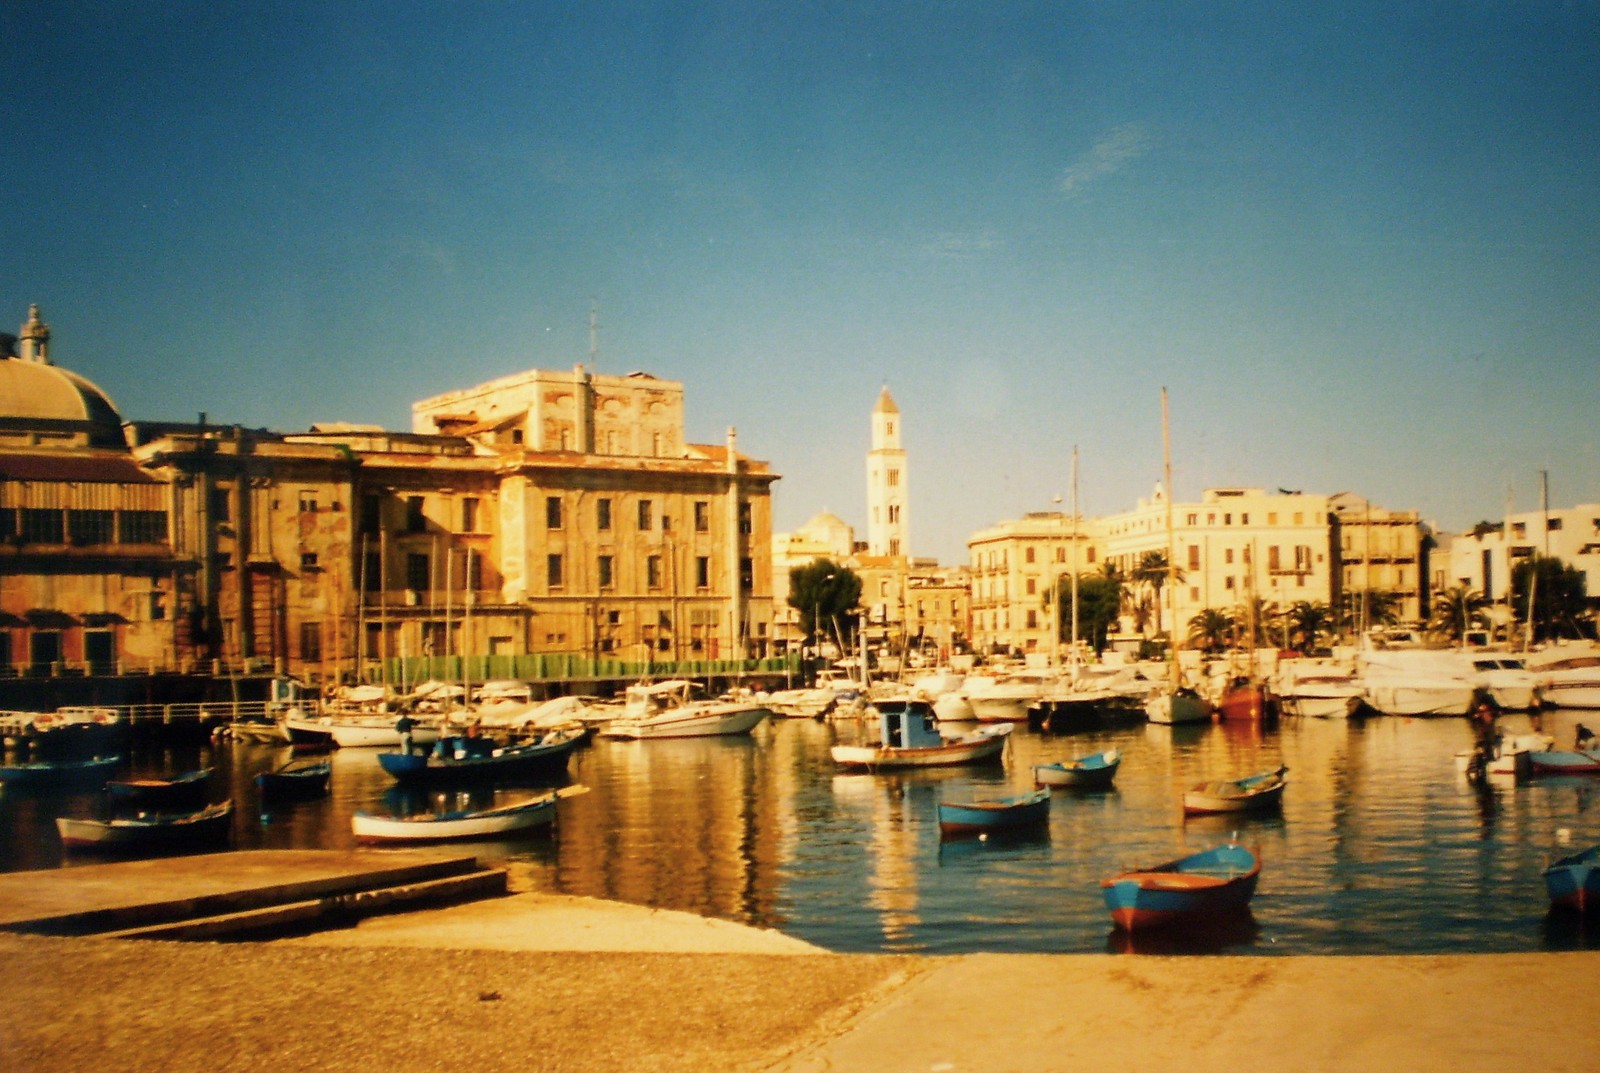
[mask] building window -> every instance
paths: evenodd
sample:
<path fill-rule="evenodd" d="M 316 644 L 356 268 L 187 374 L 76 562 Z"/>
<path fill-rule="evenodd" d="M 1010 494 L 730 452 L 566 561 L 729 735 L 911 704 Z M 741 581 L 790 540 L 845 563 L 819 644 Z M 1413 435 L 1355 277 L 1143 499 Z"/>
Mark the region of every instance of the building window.
<path fill-rule="evenodd" d="M 1031 577 L 1026 579 L 1026 586 L 1025 591 L 1027 595 L 1034 595 L 1036 592 L 1036 579 Z"/>
<path fill-rule="evenodd" d="M 563 587 L 563 570 L 562 555 L 557 553 L 547 555 L 547 584 L 551 589 Z"/>
<path fill-rule="evenodd" d="M 752 505 L 748 502 L 740 502 L 739 507 L 739 532 L 747 536 L 753 532 L 752 512 Z"/>
<path fill-rule="evenodd" d="M 430 556 L 425 553 L 409 553 L 406 558 L 406 588 L 414 592 L 421 593 L 429 591 L 431 587 Z"/>
<path fill-rule="evenodd" d="M 376 494 L 365 494 L 362 498 L 359 522 L 361 533 L 370 534 L 376 534 L 381 526 L 381 497 Z"/>
<path fill-rule="evenodd" d="M 648 589 L 657 590 L 661 589 L 661 556 L 651 555 L 646 558 L 646 584 Z"/>
<path fill-rule="evenodd" d="M 1268 547 L 1268 570 L 1275 572 L 1280 569 L 1280 548 L 1274 544 Z"/>
<path fill-rule="evenodd" d="M 613 573 L 613 558 L 610 554 L 598 556 L 597 567 L 598 586 L 602 589 L 610 589 L 614 586 Z"/>
<path fill-rule="evenodd" d="M 315 571 L 319 570 L 318 553 L 310 552 L 302 552 L 300 556 L 300 569 L 303 571 Z"/>
<path fill-rule="evenodd" d="M 21 512 L 21 535 L 24 542 L 56 544 L 64 543 L 63 512 L 57 509 L 23 508 Z"/>
<path fill-rule="evenodd" d="M 900 506 L 897 504 L 891 504 L 888 509 L 888 520 L 890 524 L 898 524 L 900 519 Z"/>
<path fill-rule="evenodd" d="M 546 501 L 546 529 L 562 529 L 562 501 L 560 496 L 547 496 Z"/>
<path fill-rule="evenodd" d="M 1025 548 L 1024 559 L 1025 563 L 1031 564 L 1035 562 L 1035 550 L 1032 546 Z"/>
<path fill-rule="evenodd" d="M 1038 629 L 1038 618 L 1037 611 L 1031 609 L 1027 611 L 1026 626 L 1027 630 L 1034 630 Z"/>
<path fill-rule="evenodd" d="M 887 485 L 890 487 L 897 487 L 899 484 L 899 470 L 896 468 L 892 468 L 887 471 Z"/>
<path fill-rule="evenodd" d="M 225 488 L 213 488 L 210 493 L 209 506 L 212 523 L 231 521 L 231 498 L 229 490 Z"/>
<path fill-rule="evenodd" d="M 653 523 L 653 505 L 651 500 L 640 500 L 637 505 L 637 521 L 639 531 L 643 532 L 651 530 Z"/>
<path fill-rule="evenodd" d="M 67 515 L 69 537 L 72 543 L 81 545 L 106 544 L 113 542 L 115 515 L 110 510 L 68 510 Z"/>
<path fill-rule="evenodd" d="M 413 533 L 425 531 L 426 523 L 424 512 L 424 498 L 420 496 L 409 496 L 406 501 L 406 530 Z"/>
<path fill-rule="evenodd" d="M 1224 580 L 1224 588 L 1227 590 L 1233 590 L 1235 586 L 1235 580 L 1233 576 L 1227 576 Z"/>
<path fill-rule="evenodd" d="M 901 554 L 900 541 L 898 538 L 891 538 L 889 542 L 888 553 L 891 556 L 897 556 Z"/>
<path fill-rule="evenodd" d="M 370 593 L 382 591 L 384 583 L 381 554 L 376 551 L 365 552 L 363 559 L 361 582 L 363 590 Z"/>
<path fill-rule="evenodd" d="M 608 498 L 602 498 L 597 501 L 597 529 L 601 531 L 609 531 L 612 527 L 612 501 Z"/>
<path fill-rule="evenodd" d="M 704 533 L 709 531 L 709 503 L 705 501 L 696 501 L 693 506 L 694 531 Z"/>
<path fill-rule="evenodd" d="M 118 515 L 119 535 L 120 542 L 126 544 L 152 544 L 165 543 L 167 536 L 167 519 L 164 511 L 123 511 Z"/>
<path fill-rule="evenodd" d="M 753 591 L 754 585 L 753 560 L 749 557 L 741 557 L 740 562 L 740 581 L 741 591 L 747 593 Z"/>
<path fill-rule="evenodd" d="M 1562 519 L 1557 517 L 1547 519 L 1547 531 L 1558 531 L 1562 529 Z"/>
<path fill-rule="evenodd" d="M 695 559 L 696 579 L 696 587 L 703 590 L 709 588 L 710 570 L 710 558 L 706 556 L 700 556 Z"/>
<path fill-rule="evenodd" d="M 1187 548 L 1188 556 L 1188 569 L 1197 570 L 1200 568 L 1200 554 L 1201 548 L 1197 545 L 1192 545 Z"/>
<path fill-rule="evenodd" d="M 321 622 L 301 622 L 300 627 L 300 655 L 302 660 L 306 662 L 316 662 L 321 660 Z"/>
<path fill-rule="evenodd" d="M 465 497 L 461 502 L 461 531 L 465 533 L 472 533 L 477 531 L 478 527 L 479 499 L 473 497 Z"/>

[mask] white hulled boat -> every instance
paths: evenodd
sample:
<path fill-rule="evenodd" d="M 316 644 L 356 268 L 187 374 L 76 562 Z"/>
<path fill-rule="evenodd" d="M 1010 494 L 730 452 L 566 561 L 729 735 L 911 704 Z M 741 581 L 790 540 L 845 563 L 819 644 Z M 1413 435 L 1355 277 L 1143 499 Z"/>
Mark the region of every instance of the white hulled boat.
<path fill-rule="evenodd" d="M 598 732 L 601 737 L 630 740 L 734 735 L 748 733 L 770 714 L 767 706 L 754 698 L 694 699 L 694 684 L 686 680 L 670 680 L 651 684 L 638 684 L 628 687 L 623 714 Z"/>

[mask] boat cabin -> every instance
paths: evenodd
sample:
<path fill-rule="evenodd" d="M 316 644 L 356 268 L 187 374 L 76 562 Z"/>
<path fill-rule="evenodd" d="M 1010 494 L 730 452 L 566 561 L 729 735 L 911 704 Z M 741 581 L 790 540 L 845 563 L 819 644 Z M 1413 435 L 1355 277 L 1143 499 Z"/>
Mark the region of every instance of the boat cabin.
<path fill-rule="evenodd" d="M 937 729 L 935 715 L 931 704 L 920 700 L 878 702 L 882 746 L 891 749 L 907 749 L 937 747 L 944 743 Z"/>

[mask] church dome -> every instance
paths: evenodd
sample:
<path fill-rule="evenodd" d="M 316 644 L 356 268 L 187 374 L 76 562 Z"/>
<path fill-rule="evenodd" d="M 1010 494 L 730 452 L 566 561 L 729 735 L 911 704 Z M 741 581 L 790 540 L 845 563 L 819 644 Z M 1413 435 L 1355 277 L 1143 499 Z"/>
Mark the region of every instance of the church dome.
<path fill-rule="evenodd" d="M 88 379 L 48 363 L 48 327 L 39 320 L 36 305 L 30 308 L 29 322 L 23 325 L 21 356 L 16 355 L 12 336 L 0 336 L 0 423 L 11 430 L 39 429 L 43 431 L 73 430 L 88 434 L 91 444 L 121 444 L 122 418 L 107 394 Z"/>

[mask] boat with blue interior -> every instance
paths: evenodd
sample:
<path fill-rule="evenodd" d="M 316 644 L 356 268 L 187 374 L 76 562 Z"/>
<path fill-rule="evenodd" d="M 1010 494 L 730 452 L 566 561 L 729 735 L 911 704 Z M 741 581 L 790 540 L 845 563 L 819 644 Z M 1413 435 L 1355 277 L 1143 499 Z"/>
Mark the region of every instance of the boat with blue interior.
<path fill-rule="evenodd" d="M 831 757 L 840 767 L 867 769 L 919 768 L 1001 760 L 1012 729 L 1011 723 L 984 724 L 967 733 L 949 737 L 940 734 L 932 705 L 928 701 L 912 698 L 875 701 L 872 707 L 878 712 L 879 736 L 878 741 L 852 745 L 834 745 L 830 751 Z"/>

